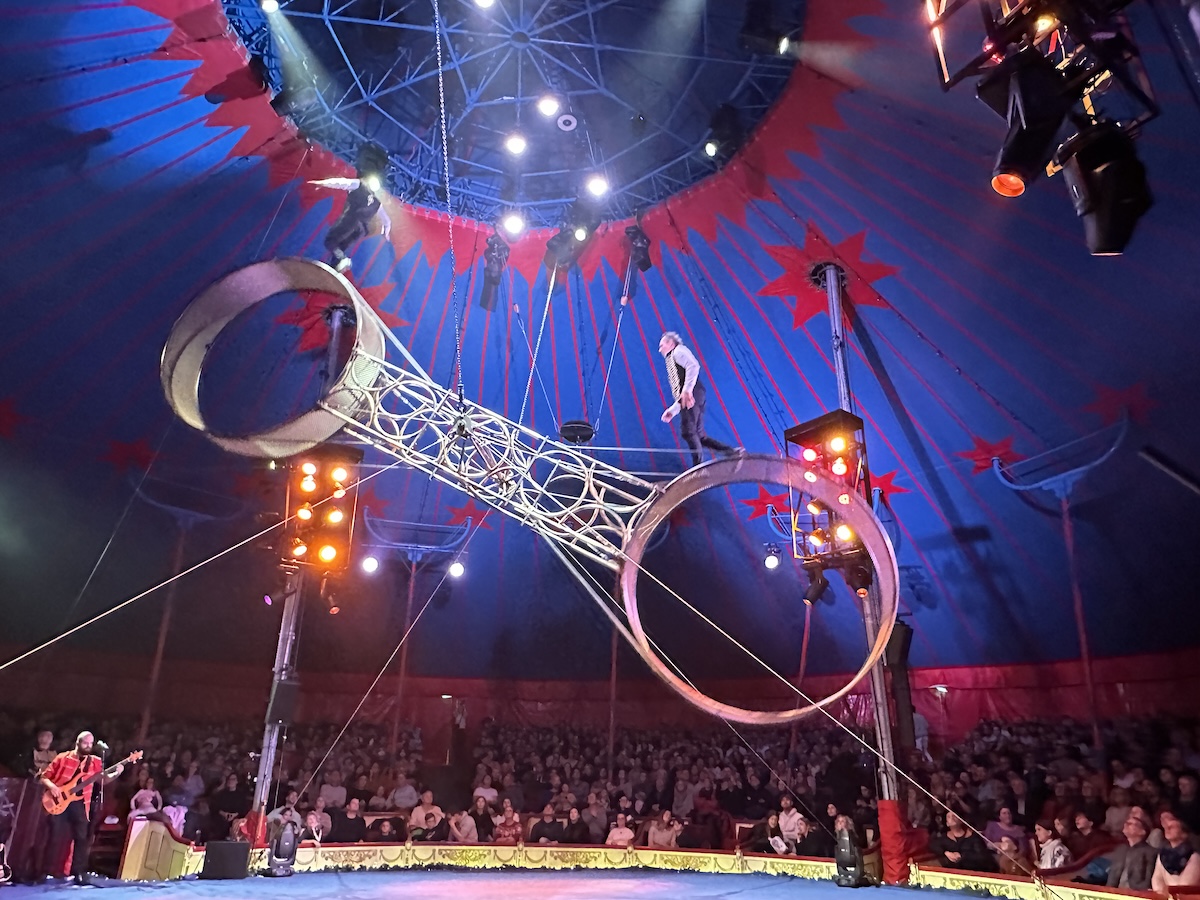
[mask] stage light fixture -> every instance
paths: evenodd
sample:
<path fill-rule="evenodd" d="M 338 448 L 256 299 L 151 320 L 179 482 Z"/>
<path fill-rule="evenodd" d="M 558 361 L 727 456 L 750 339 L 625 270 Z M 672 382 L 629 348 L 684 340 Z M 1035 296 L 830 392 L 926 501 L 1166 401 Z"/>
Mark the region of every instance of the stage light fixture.
<path fill-rule="evenodd" d="M 450 576 L 456 578 L 461 578 L 465 571 L 464 565 L 458 561 L 453 561 L 449 567 L 448 571 Z"/>
<path fill-rule="evenodd" d="M 377 557 L 369 556 L 363 559 L 361 563 L 361 567 L 363 571 L 369 574 L 372 574 L 379 570 L 380 563 Z"/>
<path fill-rule="evenodd" d="M 704 147 L 706 155 L 713 158 L 729 159 L 740 149 L 745 137 L 745 129 L 741 122 L 740 114 L 736 108 L 727 102 L 716 109 L 710 120 L 710 136 Z"/>
<path fill-rule="evenodd" d="M 474 0 L 475 4 L 478 8 L 485 9 L 491 8 L 494 4 L 495 0 Z"/>
<path fill-rule="evenodd" d="M 609 190 L 609 184 L 606 178 L 601 175 L 596 174 L 589 177 L 585 185 L 588 193 L 597 198 L 601 197 L 607 194 Z"/>
<path fill-rule="evenodd" d="M 821 514 L 824 510 L 824 508 L 820 502 L 815 500 L 810 500 L 806 505 L 806 507 L 811 514 L 815 516 Z"/>
<path fill-rule="evenodd" d="M 543 95 L 537 102 L 537 108 L 540 114 L 548 118 L 556 116 L 561 109 L 561 105 L 558 99 L 552 95 Z"/>
<path fill-rule="evenodd" d="M 273 599 L 270 594 L 264 594 L 263 599 L 265 605 L 270 606 L 273 604 Z"/>
<path fill-rule="evenodd" d="M 1140 218 L 1154 203 L 1148 187 L 1145 168 L 1139 159 L 1130 136 L 1113 123 L 1102 121 L 1085 129 L 1064 142 L 1055 153 L 1055 161 L 1060 165 L 1078 217 L 1083 219 L 1087 246 L 1092 255 L 1116 255 L 1123 252 Z"/>
<path fill-rule="evenodd" d="M 273 459 L 268 461 L 267 466 L 268 471 L 275 471 L 278 467 L 276 460 Z"/>
<path fill-rule="evenodd" d="M 442 694 L 441 695 L 441 699 L 444 700 L 449 700 L 453 699 L 453 695 L 444 693 Z"/>
<path fill-rule="evenodd" d="M 808 542 L 815 548 L 821 548 L 827 543 L 827 537 L 825 531 L 821 527 L 809 533 L 808 538 Z"/>
<path fill-rule="evenodd" d="M 808 469 L 804 474 L 804 478 L 811 483 L 815 483 L 817 480 L 817 474 Z"/>
<path fill-rule="evenodd" d="M 337 524 L 343 521 L 345 517 L 343 511 L 338 508 L 332 508 L 327 514 L 326 521 L 331 524 Z"/>
<path fill-rule="evenodd" d="M 278 0 L 262 0 L 261 4 L 261 8 L 263 12 L 269 15 L 278 12 L 280 7 Z"/>
<path fill-rule="evenodd" d="M 333 468 L 330 474 L 331 479 L 335 482 L 344 483 L 349 479 L 349 471 L 344 467 L 339 465 Z"/>
<path fill-rule="evenodd" d="M 791 46 L 791 39 L 786 35 L 780 37 L 778 44 L 778 51 L 779 55 L 787 55 Z"/>
<path fill-rule="evenodd" d="M 719 145 L 713 140 L 705 141 L 704 150 L 705 155 L 711 158 L 715 158 L 719 151 Z"/>
<path fill-rule="evenodd" d="M 311 476 L 305 476 L 300 483 L 300 489 L 306 492 L 311 492 L 315 491 L 317 486 L 315 479 Z"/>
<path fill-rule="evenodd" d="M 324 562 L 332 562 L 337 556 L 337 550 L 332 544 L 327 544 L 322 546 L 318 552 L 318 557 Z"/>
<path fill-rule="evenodd" d="M 505 148 L 512 156 L 519 156 L 523 154 L 527 148 L 527 141 L 521 134 L 511 134 L 505 141 Z"/>
<path fill-rule="evenodd" d="M 809 570 L 810 581 L 803 598 L 805 603 L 811 606 L 820 600 L 830 585 L 824 573 L 824 570 L 818 567 L 815 567 Z"/>
<path fill-rule="evenodd" d="M 847 524 L 839 524 L 835 530 L 835 534 L 838 540 L 845 542 L 852 540 L 854 536 L 853 530 Z"/>
<path fill-rule="evenodd" d="M 341 499 L 345 497 L 347 492 L 345 487 L 339 483 L 335 485 L 335 488 L 332 495 L 335 499 Z"/>
<path fill-rule="evenodd" d="M 509 235 L 516 236 L 521 234 L 525 227 L 525 222 L 523 218 L 519 213 L 512 212 L 505 215 L 502 220 L 502 227 Z"/>
<path fill-rule="evenodd" d="M 844 505 L 849 505 L 851 501 L 849 493 L 842 492 L 844 493 L 839 494 L 838 499 L 839 504 Z"/>
<path fill-rule="evenodd" d="M 866 598 L 869 592 L 869 588 L 873 581 L 873 572 L 869 565 L 861 563 L 854 563 L 849 566 L 845 573 L 845 579 L 847 583 L 857 594 L 861 598 Z"/>
<path fill-rule="evenodd" d="M 831 470 L 833 474 L 840 476 L 847 474 L 848 470 L 848 465 L 843 457 L 838 457 L 831 466 Z"/>
<path fill-rule="evenodd" d="M 376 193 L 380 191 L 382 187 L 382 180 L 378 175 L 370 174 L 363 177 L 362 184 L 373 193 Z"/>
<path fill-rule="evenodd" d="M 340 607 L 333 596 L 330 595 L 326 597 L 326 601 L 328 608 L 328 615 L 335 616 L 340 613 Z"/>
<path fill-rule="evenodd" d="M 297 508 L 296 513 L 297 518 L 306 521 L 310 520 L 313 516 L 313 509 L 310 503 L 306 503 Z"/>
<path fill-rule="evenodd" d="M 301 539 L 297 538 L 292 541 L 290 552 L 294 558 L 301 558 L 308 552 L 308 545 Z"/>
<path fill-rule="evenodd" d="M 765 549 L 764 566 L 769 570 L 774 570 L 780 565 L 781 559 L 781 551 L 778 545 L 772 543 L 767 545 Z"/>
<path fill-rule="evenodd" d="M 1035 28 L 1038 35 L 1043 35 L 1056 29 L 1059 24 L 1058 20 L 1052 15 L 1044 14 L 1037 17 L 1035 21 Z"/>
<path fill-rule="evenodd" d="M 301 472 L 305 475 L 312 476 L 316 474 L 318 470 L 316 465 L 310 462 L 306 462 L 301 465 Z"/>
<path fill-rule="evenodd" d="M 802 458 L 808 462 L 813 462 L 817 460 L 818 454 L 816 450 L 811 448 L 805 448 L 802 452 Z"/>
<path fill-rule="evenodd" d="M 845 436 L 837 435 L 832 438 L 829 443 L 830 450 L 835 453 L 841 453 L 845 451 L 847 446 L 847 442 Z"/>
<path fill-rule="evenodd" d="M 946 696 L 949 692 L 949 687 L 944 684 L 937 684 L 930 687 L 934 692 L 940 696 Z"/>
<path fill-rule="evenodd" d="M 581 243 L 587 240 L 589 233 L 588 229 L 584 226 L 580 226 L 575 229 L 574 234 L 575 240 Z"/>

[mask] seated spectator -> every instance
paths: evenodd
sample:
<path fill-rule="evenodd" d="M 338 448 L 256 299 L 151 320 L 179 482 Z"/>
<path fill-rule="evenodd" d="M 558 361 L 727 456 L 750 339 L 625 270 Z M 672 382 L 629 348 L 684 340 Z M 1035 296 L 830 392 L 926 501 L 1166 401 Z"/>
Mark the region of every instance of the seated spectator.
<path fill-rule="evenodd" d="M 359 797 L 355 796 L 349 799 L 344 810 L 333 822 L 333 827 L 330 832 L 328 840 L 337 843 L 358 843 L 366 840 L 367 827 L 365 821 L 361 814 Z"/>
<path fill-rule="evenodd" d="M 413 842 L 444 842 L 448 840 L 450 834 L 448 820 L 443 816 L 440 821 L 433 812 L 426 812 L 424 816 L 423 825 L 415 827 L 410 827 L 409 833 Z"/>
<path fill-rule="evenodd" d="M 563 833 L 563 826 L 557 821 L 555 809 L 552 805 L 548 804 L 543 808 L 541 819 L 534 823 L 529 833 L 529 843 L 547 843 L 556 844 L 562 841 Z"/>
<path fill-rule="evenodd" d="M 409 831 L 411 835 L 415 829 L 423 829 L 427 827 L 427 816 L 433 815 L 435 824 L 439 824 L 444 818 L 444 814 L 441 808 L 434 804 L 434 796 L 432 791 L 426 789 L 420 796 L 420 803 L 412 809 L 409 819 Z"/>
<path fill-rule="evenodd" d="M 482 796 L 475 796 L 472 806 L 468 814 L 474 821 L 476 830 L 477 838 L 480 842 L 492 842 L 495 825 L 488 803 Z"/>
<path fill-rule="evenodd" d="M 567 822 L 563 829 L 563 835 L 561 842 L 565 844 L 588 844 L 594 842 L 591 834 L 591 830 L 587 823 L 583 821 L 578 808 L 572 808 L 568 813 Z"/>
<path fill-rule="evenodd" d="M 1132 806 L 1130 815 L 1141 820 L 1148 832 L 1146 841 L 1156 852 L 1161 849 L 1165 842 L 1162 829 L 1154 825 L 1151 817 L 1144 808 L 1137 806 Z"/>
<path fill-rule="evenodd" d="M 384 818 L 377 821 L 377 824 L 368 830 L 366 841 L 370 842 L 393 843 L 398 842 L 398 836 L 396 831 L 390 818 Z"/>
<path fill-rule="evenodd" d="M 332 817 L 326 810 L 326 804 L 323 798 L 318 797 L 314 805 L 312 813 L 318 816 L 319 823 L 326 834 L 332 829 Z"/>
<path fill-rule="evenodd" d="M 678 820 L 675 819 L 670 810 L 663 810 L 660 815 L 655 818 L 650 822 L 646 835 L 647 847 L 652 848 L 678 848 L 677 837 L 683 826 L 676 827 Z"/>
<path fill-rule="evenodd" d="M 1159 850 L 1151 881 L 1152 888 L 1155 892 L 1166 894 L 1171 886 L 1200 886 L 1200 853 L 1196 852 L 1190 841 L 1190 832 L 1186 825 L 1172 814 L 1163 813 L 1161 820 L 1166 844 Z"/>
<path fill-rule="evenodd" d="M 327 809 L 341 809 L 346 805 L 347 797 L 347 791 L 341 782 L 341 773 L 337 770 L 333 770 L 327 773 L 325 782 L 321 785 L 318 796 L 325 800 Z"/>
<path fill-rule="evenodd" d="M 790 848 L 794 849 L 797 842 L 800 825 L 804 820 L 799 810 L 795 809 L 791 796 L 785 793 L 780 798 L 781 810 L 779 814 L 779 826 L 784 839 Z"/>
<path fill-rule="evenodd" d="M 922 792 L 913 787 L 909 787 L 907 793 L 906 813 L 909 827 L 916 829 L 931 829 L 933 822 L 933 814 L 931 805 Z"/>
<path fill-rule="evenodd" d="M 1186 773 L 1179 776 L 1177 783 L 1178 796 L 1172 806 L 1172 812 L 1188 829 L 1193 834 L 1200 832 L 1200 798 L 1198 798 L 1198 787 L 1199 783 L 1195 774 Z"/>
<path fill-rule="evenodd" d="M 787 849 L 787 844 L 783 839 L 779 824 L 779 814 L 772 809 L 764 819 L 753 826 L 749 835 L 741 843 L 742 849 L 747 852 L 782 855 Z"/>
<path fill-rule="evenodd" d="M 605 842 L 607 825 L 607 813 L 596 794 L 590 794 L 591 800 L 586 809 L 582 812 L 581 817 L 589 829 L 592 844 L 601 844 Z"/>
<path fill-rule="evenodd" d="M 1006 835 L 1012 837 L 1018 844 L 1025 840 L 1026 832 L 1024 828 L 1014 822 L 1011 808 L 1004 806 L 998 810 L 997 819 L 989 822 L 982 835 L 990 844 L 998 844 L 1000 838 Z"/>
<path fill-rule="evenodd" d="M 379 785 L 374 793 L 367 802 L 367 809 L 372 812 L 378 812 L 386 810 L 390 808 L 390 802 L 387 794 L 386 789 L 383 785 Z"/>
<path fill-rule="evenodd" d="M 298 793 L 293 790 L 287 793 L 283 804 L 270 812 L 267 817 L 268 822 L 280 828 L 287 823 L 294 823 L 302 832 L 304 825 L 304 818 L 296 808 L 298 801 Z"/>
<path fill-rule="evenodd" d="M 834 838 L 821 827 L 802 818 L 798 827 L 798 838 L 794 849 L 796 854 L 802 856 L 820 858 L 832 858 L 834 854 Z"/>
<path fill-rule="evenodd" d="M 146 817 L 160 813 L 163 807 L 163 799 L 156 787 L 154 778 L 148 777 L 143 788 L 133 795 L 128 819 L 131 820 L 137 817 Z"/>
<path fill-rule="evenodd" d="M 505 810 L 501 821 L 495 825 L 493 837 L 496 844 L 516 845 L 520 842 L 522 833 L 521 826 L 510 804 Z"/>
<path fill-rule="evenodd" d="M 211 799 L 211 806 L 214 812 L 228 823 L 232 824 L 234 820 L 245 816 L 250 809 L 251 799 L 248 793 L 241 788 L 238 777 L 235 773 L 231 773 L 225 780 L 224 788 L 214 793 Z"/>
<path fill-rule="evenodd" d="M 625 848 L 631 846 L 635 836 L 633 831 L 627 825 L 625 814 L 621 813 L 616 816 L 616 821 L 613 827 L 610 831 L 604 843 L 609 846 L 613 846 Z"/>
<path fill-rule="evenodd" d="M 1123 828 L 1124 841 L 1109 855 L 1110 862 L 1105 884 L 1109 887 L 1115 887 L 1127 890 L 1149 890 L 1157 859 L 1157 852 L 1145 841 L 1148 834 L 1146 821 L 1135 815 L 1130 815 Z"/>
<path fill-rule="evenodd" d="M 171 784 L 163 793 L 164 807 L 176 807 L 186 810 L 194 800 L 185 784 L 185 776 L 181 773 L 175 773 Z"/>
<path fill-rule="evenodd" d="M 1077 806 L 1077 812 L 1083 812 L 1094 825 L 1104 820 L 1106 809 L 1096 784 L 1090 779 L 1084 781 L 1081 786 L 1079 800 Z"/>
<path fill-rule="evenodd" d="M 945 833 L 932 839 L 930 843 L 930 850 L 938 857 L 939 865 L 948 868 L 976 871 L 995 871 L 997 867 L 995 861 L 981 837 L 967 829 L 959 816 L 954 813 L 947 813 Z"/>
<path fill-rule="evenodd" d="M 1088 813 L 1082 810 L 1075 814 L 1074 830 L 1067 835 L 1063 836 L 1074 859 L 1080 859 L 1095 850 L 1109 846 L 1109 836 L 1097 829 Z"/>
<path fill-rule="evenodd" d="M 1062 868 L 1070 863 L 1072 858 L 1069 850 L 1063 840 L 1058 835 L 1051 820 L 1042 819 L 1035 826 L 1035 836 L 1038 849 L 1038 868 L 1042 870 Z"/>
<path fill-rule="evenodd" d="M 525 802 L 524 789 L 522 785 L 514 779 L 513 773 L 509 772 L 504 775 L 499 796 L 501 803 L 507 800 L 515 812 L 524 808 Z"/>
<path fill-rule="evenodd" d="M 396 784 L 389 797 L 389 808 L 395 809 L 412 810 L 419 802 L 419 798 L 415 787 L 410 783 L 405 775 L 402 773 L 397 775 Z"/>
<path fill-rule="evenodd" d="M 474 844 L 479 842 L 479 836 L 475 821 L 471 815 L 466 812 L 460 812 L 448 817 L 450 842 L 464 844 Z"/>
<path fill-rule="evenodd" d="M 1111 835 L 1121 834 L 1125 822 L 1128 818 L 1132 807 L 1129 791 L 1123 788 L 1114 788 L 1110 794 L 1110 800 L 1103 824 L 1103 829 Z"/>
<path fill-rule="evenodd" d="M 301 835 L 301 841 L 310 840 L 319 844 L 328 838 L 328 830 L 323 826 L 317 812 L 309 812 L 306 817 L 305 822 L 305 827 Z"/>
<path fill-rule="evenodd" d="M 1033 867 L 1029 862 L 1024 851 L 1011 836 L 1005 835 L 1001 839 L 998 845 L 997 860 L 1001 874 L 1012 876 L 1026 877 L 1032 875 Z"/>
<path fill-rule="evenodd" d="M 708 781 L 696 792 L 693 803 L 693 814 L 690 822 L 678 839 L 679 847 L 704 848 L 718 850 L 732 850 L 736 843 L 736 824 L 731 815 L 721 808 L 714 796 L 714 790 Z"/>
<path fill-rule="evenodd" d="M 492 779 L 490 775 L 485 774 L 482 778 L 480 783 L 475 789 L 473 793 L 473 797 L 483 797 L 489 806 L 497 804 L 499 796 L 499 792 L 493 785 Z"/>
<path fill-rule="evenodd" d="M 368 787 L 368 777 L 365 773 L 356 777 L 354 786 L 347 791 L 347 801 L 351 798 L 357 798 L 359 801 L 359 806 L 360 810 L 367 809 L 374 795 L 374 791 Z"/>

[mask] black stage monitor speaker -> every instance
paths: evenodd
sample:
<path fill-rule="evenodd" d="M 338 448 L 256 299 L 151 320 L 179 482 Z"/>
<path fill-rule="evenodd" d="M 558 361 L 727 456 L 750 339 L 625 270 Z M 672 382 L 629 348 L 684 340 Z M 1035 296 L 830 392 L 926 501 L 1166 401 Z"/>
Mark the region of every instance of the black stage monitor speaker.
<path fill-rule="evenodd" d="M 206 880 L 245 879 L 248 874 L 248 865 L 251 846 L 249 842 L 233 841 L 212 841 L 207 843 L 203 868 L 199 877 Z"/>
<path fill-rule="evenodd" d="M 908 657 L 913 634 L 912 628 L 904 622 L 898 620 L 895 625 L 885 649 L 885 664 L 890 668 L 907 665 Z"/>
<path fill-rule="evenodd" d="M 268 711 L 268 722 L 289 725 L 294 721 L 300 686 L 298 680 L 284 680 L 277 683 L 273 688 Z"/>

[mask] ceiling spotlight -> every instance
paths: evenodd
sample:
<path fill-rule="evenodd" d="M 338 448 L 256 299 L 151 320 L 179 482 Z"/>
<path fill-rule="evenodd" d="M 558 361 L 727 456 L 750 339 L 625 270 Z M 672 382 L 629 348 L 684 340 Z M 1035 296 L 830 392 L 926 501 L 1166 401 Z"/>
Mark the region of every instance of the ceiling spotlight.
<path fill-rule="evenodd" d="M 859 563 L 850 566 L 845 573 L 845 580 L 850 587 L 855 590 L 859 597 L 864 598 L 868 596 L 869 588 L 873 581 L 873 572 L 869 565 Z"/>
<path fill-rule="evenodd" d="M 811 514 L 815 516 L 821 514 L 824 510 L 824 508 L 820 502 L 815 500 L 811 500 L 806 505 L 806 507 Z"/>
<path fill-rule="evenodd" d="M 804 474 L 804 479 L 811 483 L 815 483 L 817 480 L 817 474 L 810 470 L 806 470 Z"/>
<path fill-rule="evenodd" d="M 324 562 L 331 562 L 337 557 L 337 551 L 334 546 L 327 544 L 322 546 L 318 552 L 318 557 Z"/>
<path fill-rule="evenodd" d="M 817 528 L 808 535 L 808 542 L 815 548 L 819 548 L 825 545 L 827 538 L 823 529 Z"/>
<path fill-rule="evenodd" d="M 449 567 L 448 571 L 450 576 L 456 578 L 460 578 L 465 572 L 465 567 L 460 561 L 454 561 Z"/>
<path fill-rule="evenodd" d="M 302 557 L 306 554 L 308 549 L 307 544 L 302 540 L 297 538 L 292 541 L 290 552 L 293 557 L 298 558 Z"/>
<path fill-rule="evenodd" d="M 337 524 L 343 521 L 345 517 L 343 511 L 337 508 L 333 508 L 329 512 L 326 517 L 327 522 L 331 524 Z"/>
<path fill-rule="evenodd" d="M 780 565 L 781 557 L 781 551 L 778 545 L 774 544 L 768 544 L 765 549 L 764 565 L 769 570 L 774 570 Z"/>
<path fill-rule="evenodd" d="M 845 475 L 848 471 L 848 467 L 844 458 L 838 457 L 831 466 L 831 471 L 836 475 Z"/>
<path fill-rule="evenodd" d="M 379 192 L 382 187 L 382 182 L 380 177 L 374 174 L 370 174 L 362 177 L 362 183 L 367 189 L 373 193 Z"/>
<path fill-rule="evenodd" d="M 838 501 L 841 505 L 849 505 L 851 501 L 850 498 L 850 494 L 844 492 L 839 494 Z"/>
<path fill-rule="evenodd" d="M 544 116 L 548 118 L 556 116 L 561 108 L 561 105 L 558 99 L 552 95 L 543 95 L 537 102 L 537 110 Z"/>
<path fill-rule="evenodd" d="M 306 503 L 296 509 L 296 517 L 302 520 L 307 521 L 311 519 L 313 515 L 313 509 L 310 503 Z"/>
<path fill-rule="evenodd" d="M 519 213 L 513 212 L 504 216 L 501 223 L 503 228 L 509 235 L 516 236 L 521 234 L 525 227 L 525 221 Z"/>
<path fill-rule="evenodd" d="M 346 468 L 342 466 L 336 466 L 329 475 L 333 481 L 343 483 L 348 479 L 349 474 Z"/>
<path fill-rule="evenodd" d="M 844 542 L 852 540 L 854 536 L 853 530 L 847 524 L 839 524 L 834 531 L 837 539 Z"/>
<path fill-rule="evenodd" d="M 269 606 L 273 605 L 273 601 L 272 597 L 268 594 L 264 594 L 263 599 L 265 605 Z"/>
<path fill-rule="evenodd" d="M 1151 207 L 1153 200 L 1147 183 L 1145 167 L 1138 158 L 1131 138 L 1115 124 L 1103 121 L 1085 129 L 1062 144 L 1055 153 L 1055 160 L 1060 163 L 1077 215 L 1083 219 L 1087 246 L 1092 255 L 1115 255 L 1121 253 L 1131 238 L 1138 220 Z"/>
<path fill-rule="evenodd" d="M 494 4 L 495 0 L 474 0 L 475 4 L 478 8 L 485 9 L 491 8 Z"/>
<path fill-rule="evenodd" d="M 306 492 L 311 492 L 316 490 L 316 483 L 314 478 L 310 475 L 303 478 L 300 484 L 300 489 Z"/>
<path fill-rule="evenodd" d="M 377 557 L 367 556 L 361 562 L 361 567 L 363 571 L 369 574 L 373 574 L 379 569 L 380 563 Z"/>
<path fill-rule="evenodd" d="M 810 571 L 810 583 L 804 595 L 804 602 L 810 606 L 819 601 L 830 585 L 824 574 L 823 568 L 815 568 Z"/>
<path fill-rule="evenodd" d="M 453 695 L 444 693 L 440 695 L 442 700 L 448 700 L 453 699 Z"/>
<path fill-rule="evenodd" d="M 347 493 L 345 487 L 341 483 L 337 483 L 332 496 L 337 499 L 341 499 L 345 497 Z"/>
<path fill-rule="evenodd" d="M 778 51 L 779 55 L 785 55 L 789 52 L 791 45 L 790 39 L 786 34 L 779 39 L 778 46 Z"/>
<path fill-rule="evenodd" d="M 315 475 L 317 471 L 317 467 L 314 463 L 306 462 L 301 465 L 302 474 L 310 476 Z"/>
<path fill-rule="evenodd" d="M 818 458 L 818 454 L 816 450 L 811 448 L 805 448 L 802 453 L 802 456 L 805 461 L 812 462 Z"/>
<path fill-rule="evenodd" d="M 839 435 L 832 438 L 829 444 L 831 451 L 838 453 L 844 452 L 847 446 L 847 442 L 845 437 Z"/>
<path fill-rule="evenodd" d="M 1058 28 L 1058 21 L 1053 15 L 1045 14 L 1038 17 L 1035 21 L 1035 27 L 1037 34 L 1041 35 Z"/>
<path fill-rule="evenodd" d="M 589 234 L 588 230 L 585 226 L 580 226 L 575 229 L 574 234 L 576 241 L 581 242 L 586 241 Z"/>
<path fill-rule="evenodd" d="M 715 158 L 719 151 L 719 146 L 716 141 L 710 140 L 704 144 L 704 151 L 707 156 L 711 158 Z"/>
<path fill-rule="evenodd" d="M 261 8 L 264 13 L 269 14 L 278 12 L 280 7 L 278 0 L 262 0 L 261 4 Z"/>
<path fill-rule="evenodd" d="M 518 156 L 524 153 L 527 148 L 527 141 L 521 134 L 511 134 L 505 141 L 505 147 L 508 152 L 514 156 Z"/>
<path fill-rule="evenodd" d="M 609 185 L 606 179 L 599 174 L 590 176 L 585 185 L 588 192 L 593 196 L 598 198 L 604 196 L 609 190 Z"/>

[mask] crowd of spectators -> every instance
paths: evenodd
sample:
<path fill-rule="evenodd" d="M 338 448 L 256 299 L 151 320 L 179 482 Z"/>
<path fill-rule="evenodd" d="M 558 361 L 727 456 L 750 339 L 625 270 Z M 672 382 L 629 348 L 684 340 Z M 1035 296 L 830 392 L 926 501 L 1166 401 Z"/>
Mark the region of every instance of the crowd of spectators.
<path fill-rule="evenodd" d="M 272 827 L 293 821 L 305 839 L 319 842 L 406 841 L 571 843 L 719 849 L 829 857 L 837 830 L 847 830 L 862 846 L 878 829 L 874 755 L 842 728 L 737 732 L 722 726 L 699 730 L 618 731 L 610 760 L 606 732 L 570 727 L 534 728 L 485 723 L 474 746 L 470 799 L 436 797 L 423 778 L 420 732 L 402 727 L 393 753 L 391 727 L 356 723 L 334 745 L 335 725 L 290 728 L 270 801 Z M 1172 884 L 1200 884 L 1200 857 L 1195 841 L 1200 829 L 1200 727 L 1188 722 L 1127 720 L 1105 724 L 1100 748 L 1094 747 L 1090 729 L 1069 720 L 1004 724 L 983 722 L 962 741 L 936 755 L 915 750 L 907 768 L 916 784 L 903 781 L 902 811 L 910 828 L 927 831 L 936 864 L 955 869 L 1025 874 L 1066 870 L 1069 877 L 1126 888 L 1164 890 Z M 251 805 L 261 725 L 247 722 L 220 726 L 162 723 L 145 742 L 145 764 L 129 768 L 109 794 L 106 813 L 113 817 L 155 816 L 167 819 L 182 836 L 198 842 L 234 836 Z M 84 725 L 111 737 L 114 758 L 128 749 L 116 736 L 132 733 L 131 723 L 59 722 L 40 744 L 66 748 Z M 0 741 L 17 734 L 27 743 L 16 771 L 31 767 L 39 721 L 0 721 Z"/>

